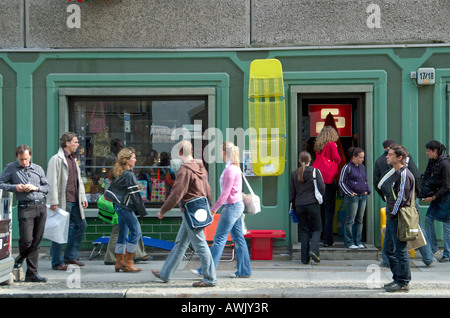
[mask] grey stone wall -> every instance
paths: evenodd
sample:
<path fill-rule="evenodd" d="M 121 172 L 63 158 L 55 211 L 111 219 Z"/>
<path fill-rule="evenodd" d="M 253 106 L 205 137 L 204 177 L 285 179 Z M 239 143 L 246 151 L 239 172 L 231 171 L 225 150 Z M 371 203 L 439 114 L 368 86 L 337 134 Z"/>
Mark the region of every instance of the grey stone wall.
<path fill-rule="evenodd" d="M 104 0 L 92 0 L 88 3 L 69 2 L 65 0 L 0 0 L 0 48 L 185 48 L 231 48 L 363 44 L 408 43 L 450 43 L 450 0 L 110 0 L 107 5 Z M 70 10 L 74 4 L 77 11 Z"/>

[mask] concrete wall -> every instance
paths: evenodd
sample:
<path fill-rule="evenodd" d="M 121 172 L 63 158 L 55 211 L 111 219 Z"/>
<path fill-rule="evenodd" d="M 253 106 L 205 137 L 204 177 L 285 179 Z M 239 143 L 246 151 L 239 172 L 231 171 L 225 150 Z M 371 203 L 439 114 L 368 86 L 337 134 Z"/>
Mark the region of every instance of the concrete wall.
<path fill-rule="evenodd" d="M 230 48 L 325 45 L 408 43 L 434 43 L 450 42 L 450 0 L 235 0 L 110 0 L 107 5 L 104 0 L 92 0 L 88 3 L 69 2 L 65 0 L 0 0 L 0 48 L 189 48 Z"/>

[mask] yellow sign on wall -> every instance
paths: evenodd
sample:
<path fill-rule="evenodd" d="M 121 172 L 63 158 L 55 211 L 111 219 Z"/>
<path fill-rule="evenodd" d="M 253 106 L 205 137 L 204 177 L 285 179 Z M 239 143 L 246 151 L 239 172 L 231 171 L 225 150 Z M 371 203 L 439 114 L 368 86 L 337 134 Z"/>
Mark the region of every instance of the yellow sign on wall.
<path fill-rule="evenodd" d="M 251 63 L 250 70 L 249 95 L 249 127 L 250 147 L 254 173 L 258 176 L 275 176 L 280 175 L 284 172 L 285 160 L 286 138 L 286 125 L 285 102 L 282 68 L 280 61 L 276 59 L 266 59 L 264 60 L 255 60 Z"/>

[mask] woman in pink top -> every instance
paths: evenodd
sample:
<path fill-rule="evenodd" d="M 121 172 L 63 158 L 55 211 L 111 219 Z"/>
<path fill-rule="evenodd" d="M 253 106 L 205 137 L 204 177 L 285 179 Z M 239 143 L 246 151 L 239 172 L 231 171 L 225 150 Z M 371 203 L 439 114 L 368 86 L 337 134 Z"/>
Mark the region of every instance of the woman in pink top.
<path fill-rule="evenodd" d="M 235 248 L 237 261 L 237 270 L 231 277 L 247 278 L 251 276 L 251 271 L 250 258 L 246 241 L 243 232 L 243 227 L 241 219 L 244 209 L 244 205 L 242 195 L 242 173 L 239 164 L 239 148 L 230 142 L 224 142 L 221 147 L 222 157 L 227 164 L 220 178 L 221 193 L 215 204 L 212 208 L 212 212 L 215 213 L 223 206 L 218 223 L 211 250 L 216 269 L 222 255 L 227 239 L 229 233 L 231 234 L 231 238 L 235 244 Z M 191 270 L 195 275 L 201 275 L 203 269 Z"/>
<path fill-rule="evenodd" d="M 336 180 L 335 180 L 338 174 L 338 166 L 341 162 L 336 143 L 339 138 L 337 131 L 332 126 L 324 126 L 316 139 L 314 147 L 316 154 L 316 158 L 312 166 L 320 170 L 325 184 L 325 193 L 323 197 L 323 204 L 321 205 L 321 209 L 323 228 L 322 237 L 324 246 L 334 246 L 333 229 L 333 225 L 335 210 L 335 204 L 337 187 Z M 324 158 L 320 158 L 321 155 Z"/>

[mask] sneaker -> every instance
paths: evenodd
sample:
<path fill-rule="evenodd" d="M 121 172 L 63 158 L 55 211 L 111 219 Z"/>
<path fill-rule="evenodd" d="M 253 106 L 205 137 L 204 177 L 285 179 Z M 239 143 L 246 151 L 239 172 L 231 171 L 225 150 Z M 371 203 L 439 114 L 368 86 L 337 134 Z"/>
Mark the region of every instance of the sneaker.
<path fill-rule="evenodd" d="M 450 262 L 450 259 L 446 257 L 441 257 L 443 258 L 439 259 L 439 262 L 442 263 Z"/>
<path fill-rule="evenodd" d="M 196 269 L 191 269 L 191 271 L 190 269 L 191 273 L 197 276 L 201 276 L 201 273 Z"/>
<path fill-rule="evenodd" d="M 232 278 L 250 278 L 250 276 L 239 276 L 235 273 L 232 274 L 231 273 L 229 277 Z"/>
<path fill-rule="evenodd" d="M 435 257 L 432 262 L 428 264 L 424 264 L 428 267 L 431 267 L 433 265 L 437 262 L 437 260 Z"/>
<path fill-rule="evenodd" d="M 385 287 L 385 291 L 388 292 L 409 292 L 409 285 L 407 284 L 403 286 L 401 286 L 396 283 L 393 284 L 389 286 Z"/>
<path fill-rule="evenodd" d="M 353 244 L 347 248 L 355 250 L 353 249 L 359 249 L 357 248 L 359 247 L 354 244 Z"/>
<path fill-rule="evenodd" d="M 358 247 L 358 249 L 363 249 L 366 247 L 362 244 L 360 244 L 356 247 Z"/>
<path fill-rule="evenodd" d="M 389 287 L 397 283 L 394 281 L 391 282 L 383 285 L 385 286 L 383 286 L 384 288 Z"/>
<path fill-rule="evenodd" d="M 309 256 L 310 254 L 310 256 L 314 261 L 314 262 L 318 263 L 320 262 L 320 258 L 316 253 L 312 252 L 310 252 Z"/>

